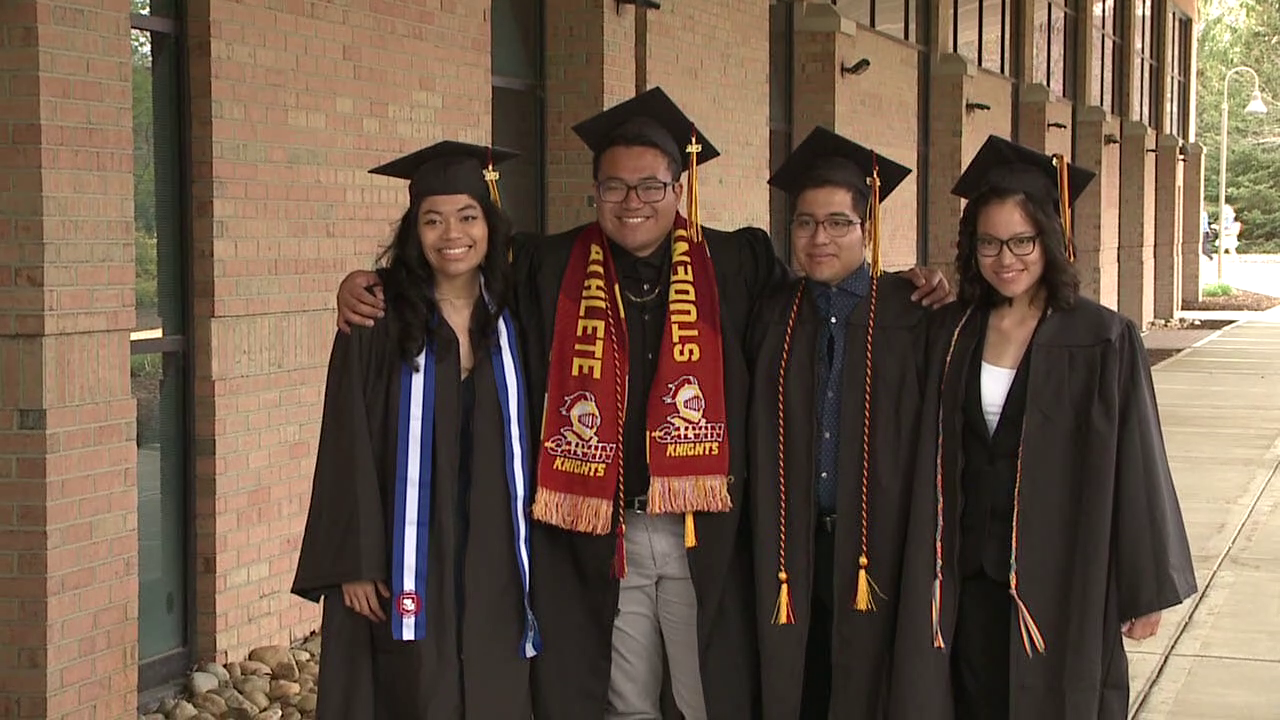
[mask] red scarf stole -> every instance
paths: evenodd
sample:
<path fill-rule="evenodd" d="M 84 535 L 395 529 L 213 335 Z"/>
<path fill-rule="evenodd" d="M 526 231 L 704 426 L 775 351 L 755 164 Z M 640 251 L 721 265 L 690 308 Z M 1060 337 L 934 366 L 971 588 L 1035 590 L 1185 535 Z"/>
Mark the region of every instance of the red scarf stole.
<path fill-rule="evenodd" d="M 573 531 L 602 535 L 610 532 L 615 506 L 618 510 L 619 554 L 625 526 L 621 518 L 623 465 L 622 434 L 628 395 L 628 349 L 625 319 L 615 270 L 607 242 L 598 224 L 591 224 L 577 237 L 560 289 L 551 354 L 533 516 L 540 521 Z M 714 270 L 705 241 L 678 215 L 672 235 L 672 255 L 667 317 L 656 374 L 647 399 L 647 450 L 651 478 L 648 499 L 649 513 L 725 512 L 731 509 L 719 300 Z"/>

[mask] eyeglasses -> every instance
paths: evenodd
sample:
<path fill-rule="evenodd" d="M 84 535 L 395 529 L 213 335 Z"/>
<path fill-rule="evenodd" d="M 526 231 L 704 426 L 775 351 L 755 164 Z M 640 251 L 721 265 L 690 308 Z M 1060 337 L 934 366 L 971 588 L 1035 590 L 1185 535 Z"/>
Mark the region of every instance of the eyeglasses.
<path fill-rule="evenodd" d="M 634 190 L 639 202 L 650 204 L 665 200 L 669 187 L 675 183 L 656 181 L 645 181 L 635 185 L 631 185 L 617 180 L 608 180 L 596 184 L 596 189 L 599 200 L 609 203 L 619 203 L 624 202 L 630 192 Z"/>
<path fill-rule="evenodd" d="M 862 220 L 840 217 L 827 217 L 820 221 L 808 216 L 794 218 L 791 225 L 792 234 L 798 237 L 809 237 L 814 235 L 820 224 L 828 236 L 834 238 L 845 237 L 853 227 L 862 225 Z"/>
<path fill-rule="evenodd" d="M 1039 240 L 1039 236 L 1033 235 L 1009 238 L 1004 240 L 991 237 L 981 236 L 976 239 L 975 244 L 976 251 L 979 256 L 991 258 L 997 257 L 1002 253 L 1003 249 L 1007 247 L 1013 256 L 1026 256 L 1033 253 Z"/>

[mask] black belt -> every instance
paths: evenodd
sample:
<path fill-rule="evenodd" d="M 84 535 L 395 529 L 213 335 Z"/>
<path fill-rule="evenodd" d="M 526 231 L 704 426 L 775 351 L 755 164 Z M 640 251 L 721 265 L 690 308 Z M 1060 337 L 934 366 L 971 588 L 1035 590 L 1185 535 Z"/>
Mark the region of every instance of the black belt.
<path fill-rule="evenodd" d="M 833 514 L 818 513 L 816 520 L 816 527 L 820 530 L 830 533 L 834 533 L 836 525 L 837 515 Z"/>
<path fill-rule="evenodd" d="M 642 513 L 646 513 L 648 496 L 638 496 L 640 497 L 624 498 L 623 503 L 624 510 Z"/>

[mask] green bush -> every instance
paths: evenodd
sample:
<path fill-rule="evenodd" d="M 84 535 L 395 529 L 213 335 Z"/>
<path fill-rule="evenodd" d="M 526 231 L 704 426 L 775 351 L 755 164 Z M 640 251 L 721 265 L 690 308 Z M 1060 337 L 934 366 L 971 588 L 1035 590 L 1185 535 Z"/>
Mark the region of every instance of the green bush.
<path fill-rule="evenodd" d="M 1202 295 L 1205 297 L 1227 297 L 1235 294 L 1235 290 L 1229 284 L 1222 282 L 1212 284 L 1202 287 Z"/>

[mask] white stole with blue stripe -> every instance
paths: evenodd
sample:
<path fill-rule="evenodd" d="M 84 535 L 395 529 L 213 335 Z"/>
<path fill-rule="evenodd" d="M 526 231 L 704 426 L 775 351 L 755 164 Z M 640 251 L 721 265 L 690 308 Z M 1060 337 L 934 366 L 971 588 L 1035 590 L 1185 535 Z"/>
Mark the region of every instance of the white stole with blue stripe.
<path fill-rule="evenodd" d="M 420 640 L 426 637 L 425 591 L 427 587 L 435 392 L 435 358 L 429 341 L 413 363 L 404 363 L 401 371 L 392 559 L 393 637 L 398 640 Z M 496 327 L 497 343 L 491 354 L 505 428 L 506 465 L 518 569 L 522 580 L 525 623 L 520 652 L 529 659 L 540 651 L 540 640 L 529 597 L 530 569 L 529 532 L 529 446 L 524 375 L 516 345 L 515 327 L 509 312 L 502 313 Z"/>

